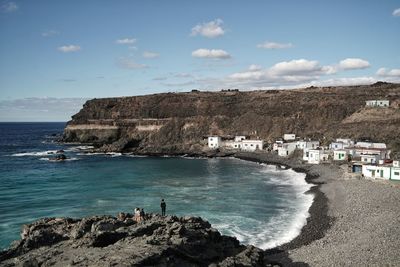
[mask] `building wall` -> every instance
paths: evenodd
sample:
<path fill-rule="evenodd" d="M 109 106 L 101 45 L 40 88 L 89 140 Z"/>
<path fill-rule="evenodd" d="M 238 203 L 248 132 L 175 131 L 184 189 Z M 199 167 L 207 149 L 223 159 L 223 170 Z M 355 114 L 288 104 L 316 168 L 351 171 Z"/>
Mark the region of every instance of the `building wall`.
<path fill-rule="evenodd" d="M 390 104 L 389 100 L 368 100 L 370 101 L 366 101 L 366 106 L 373 107 L 389 107 L 389 102 Z"/>
<path fill-rule="evenodd" d="M 400 167 L 392 167 L 391 170 L 391 180 L 400 180 Z"/>
<path fill-rule="evenodd" d="M 241 141 L 246 139 L 246 136 L 235 136 L 235 140 L 233 141 L 237 142 L 241 142 Z"/>
<path fill-rule="evenodd" d="M 386 179 L 390 179 L 391 173 L 391 167 L 387 166 L 381 166 L 367 165 L 363 165 L 362 168 L 362 173 L 364 176 L 365 177 L 369 178 Z"/>
<path fill-rule="evenodd" d="M 242 143 L 242 150 L 251 151 L 262 150 L 263 148 L 263 141 L 261 140 L 243 140 Z"/>
<path fill-rule="evenodd" d="M 208 137 L 208 147 L 214 149 L 216 149 L 220 147 L 221 143 L 221 138 L 217 136 L 210 136 L 212 137 Z"/>
<path fill-rule="evenodd" d="M 309 150 L 308 153 L 309 151 L 308 163 L 313 164 L 319 164 L 320 162 L 320 151 L 318 150 Z"/>
<path fill-rule="evenodd" d="M 381 158 L 380 155 L 361 155 L 361 161 L 364 163 L 372 164 L 376 164 Z"/>
<path fill-rule="evenodd" d="M 346 151 L 342 150 L 336 150 L 334 151 L 334 155 L 333 159 L 338 161 L 342 161 L 347 159 L 347 155 Z"/>
<path fill-rule="evenodd" d="M 284 134 L 283 139 L 288 141 L 289 140 L 295 140 L 296 139 L 296 135 L 294 134 Z"/>

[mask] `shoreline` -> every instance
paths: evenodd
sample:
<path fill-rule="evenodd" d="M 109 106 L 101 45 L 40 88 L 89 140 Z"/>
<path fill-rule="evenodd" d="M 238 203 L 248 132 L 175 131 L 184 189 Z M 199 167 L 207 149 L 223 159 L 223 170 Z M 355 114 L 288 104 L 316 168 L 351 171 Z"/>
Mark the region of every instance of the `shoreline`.
<path fill-rule="evenodd" d="M 305 174 L 305 181 L 313 186 L 304 194 L 315 194 L 311 205 L 308 210 L 309 215 L 306 222 L 302 227 L 299 234 L 290 241 L 272 248 L 264 250 L 267 256 L 279 254 L 288 250 L 294 249 L 308 244 L 323 237 L 328 228 L 330 227 L 334 220 L 334 219 L 327 214 L 328 204 L 328 200 L 324 193 L 320 190 L 320 187 L 324 182 L 317 181 L 320 175 L 319 173 L 314 174 L 310 173 L 310 166 L 305 164 L 297 159 L 293 159 L 283 158 L 271 153 L 263 152 L 241 152 L 221 151 L 217 152 L 213 151 L 201 152 L 183 152 L 166 153 L 154 152 L 148 152 L 132 153 L 132 155 L 152 157 L 163 157 L 204 158 L 222 158 L 231 157 L 242 160 L 277 166 L 285 166 L 282 170 L 291 169 L 296 172 Z M 104 152 L 107 153 L 114 153 L 112 152 Z"/>
<path fill-rule="evenodd" d="M 328 199 L 320 189 L 321 185 L 325 182 L 317 181 L 320 177 L 320 173 L 311 173 L 310 167 L 313 167 L 300 162 L 295 159 L 282 158 L 270 153 L 249 153 L 243 152 L 235 155 L 234 157 L 245 160 L 277 166 L 281 165 L 296 172 L 305 174 L 305 181 L 313 186 L 304 194 L 315 194 L 311 205 L 308 210 L 309 215 L 306 223 L 301 229 L 300 233 L 295 238 L 288 242 L 271 249 L 266 249 L 265 252 L 266 257 L 271 258 L 280 262 L 288 262 L 288 258 L 287 251 L 307 245 L 318 239 L 322 238 L 334 222 L 334 218 L 328 215 Z"/>
<path fill-rule="evenodd" d="M 400 199 L 400 186 L 382 182 L 375 182 L 370 180 L 350 179 L 344 175 L 345 170 L 337 164 L 324 164 L 316 165 L 304 164 L 300 158 L 282 158 L 275 154 L 264 152 L 198 152 L 156 153 L 152 152 L 142 153 L 130 153 L 133 155 L 155 157 L 178 157 L 201 158 L 229 157 L 281 167 L 283 171 L 289 168 L 298 173 L 305 173 L 305 181 L 313 186 L 304 194 L 313 194 L 314 198 L 308 210 L 308 216 L 298 235 L 290 241 L 270 249 L 263 250 L 265 260 L 283 266 L 325 266 L 334 264 L 341 265 L 360 265 L 395 264 L 400 262 L 400 253 L 396 252 L 400 244 L 400 221 L 398 217 L 400 213 L 400 206 L 396 204 Z"/>

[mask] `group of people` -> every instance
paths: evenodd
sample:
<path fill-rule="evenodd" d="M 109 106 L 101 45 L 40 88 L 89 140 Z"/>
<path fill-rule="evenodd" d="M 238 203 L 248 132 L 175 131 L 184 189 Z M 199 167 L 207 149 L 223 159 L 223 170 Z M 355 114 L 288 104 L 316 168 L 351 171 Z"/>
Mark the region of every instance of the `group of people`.
<path fill-rule="evenodd" d="M 136 222 L 140 222 L 145 220 L 145 213 L 143 208 L 141 209 L 137 207 L 136 207 L 134 211 L 134 219 Z"/>
<path fill-rule="evenodd" d="M 134 210 L 134 220 L 137 222 L 141 222 L 145 220 L 146 219 L 146 215 L 143 208 L 138 208 L 137 206 Z M 165 216 L 166 212 L 166 203 L 163 198 L 160 203 L 161 211 L 162 216 Z"/>

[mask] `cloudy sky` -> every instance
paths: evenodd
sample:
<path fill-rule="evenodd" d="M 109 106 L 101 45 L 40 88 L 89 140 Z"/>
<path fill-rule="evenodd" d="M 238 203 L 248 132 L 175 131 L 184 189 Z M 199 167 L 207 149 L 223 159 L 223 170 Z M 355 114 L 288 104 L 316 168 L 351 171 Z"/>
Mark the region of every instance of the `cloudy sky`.
<path fill-rule="evenodd" d="M 151 93 L 188 91 L 192 89 L 209 90 L 219 90 L 223 88 L 238 88 L 242 90 L 277 88 L 293 88 L 297 86 L 367 84 L 380 80 L 400 82 L 400 1 L 355 0 L 321 1 L 303 0 L 262 1 L 206 0 L 198 1 L 176 0 L 165 1 L 145 0 L 94 1 L 28 0 L 0 0 L 0 121 L 66 121 L 75 113 L 86 99 L 115 96 L 140 95 Z"/>

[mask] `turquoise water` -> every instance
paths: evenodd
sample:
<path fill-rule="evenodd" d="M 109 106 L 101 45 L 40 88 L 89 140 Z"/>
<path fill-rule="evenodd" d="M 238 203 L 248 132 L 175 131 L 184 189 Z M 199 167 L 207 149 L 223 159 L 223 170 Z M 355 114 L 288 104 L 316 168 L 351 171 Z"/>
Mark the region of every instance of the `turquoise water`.
<path fill-rule="evenodd" d="M 133 155 L 105 154 L 88 155 L 84 153 L 85 147 L 61 145 L 52 142 L 51 134 L 62 132 L 64 124 L 58 123 L 12 124 L 0 123 L 0 174 L 0 248 L 6 248 L 12 240 L 18 240 L 21 226 L 42 217 L 64 216 L 75 217 L 104 214 L 115 215 L 119 212 L 132 212 L 135 207 L 143 207 L 146 212 L 160 212 L 159 204 L 161 197 L 167 201 L 167 214 L 200 216 L 210 221 L 213 226 L 225 234 L 236 236 L 242 242 L 266 248 L 289 241 L 298 234 L 308 215 L 307 211 L 312 201 L 312 195 L 303 194 L 311 187 L 304 180 L 304 175 L 290 171 L 278 171 L 275 167 L 234 159 L 205 159 L 138 157 Z M 48 160 L 57 149 L 64 149 L 70 160 L 64 162 L 54 162 Z"/>

